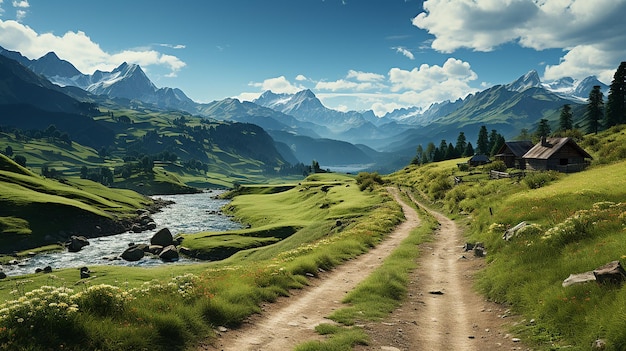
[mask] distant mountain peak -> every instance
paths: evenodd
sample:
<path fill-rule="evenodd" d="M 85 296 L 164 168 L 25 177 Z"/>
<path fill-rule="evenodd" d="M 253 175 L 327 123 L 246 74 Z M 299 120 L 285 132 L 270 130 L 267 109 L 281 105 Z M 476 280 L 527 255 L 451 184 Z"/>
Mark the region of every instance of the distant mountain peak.
<path fill-rule="evenodd" d="M 505 85 L 505 88 L 510 91 L 522 92 L 527 89 L 537 87 L 541 87 L 541 81 L 539 75 L 537 71 L 533 69 L 513 82 L 509 84 Z"/>

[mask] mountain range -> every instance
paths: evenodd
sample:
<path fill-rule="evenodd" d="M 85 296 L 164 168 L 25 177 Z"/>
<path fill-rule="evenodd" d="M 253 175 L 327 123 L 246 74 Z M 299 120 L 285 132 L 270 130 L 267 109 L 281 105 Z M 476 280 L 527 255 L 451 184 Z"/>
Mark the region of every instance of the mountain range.
<path fill-rule="evenodd" d="M 97 101 L 96 97 L 126 101 L 131 107 L 134 101 L 165 110 L 178 110 L 213 119 L 257 124 L 266 130 L 279 143 L 284 143 L 292 152 L 300 162 L 309 163 L 312 157 L 323 165 L 335 165 L 377 162 L 382 159 L 393 160 L 387 167 L 398 167 L 411 158 L 417 145 L 432 142 L 439 144 L 440 140 L 454 141 L 461 130 L 471 139 L 482 125 L 495 129 L 506 138 L 513 138 L 524 128 L 532 132 L 540 119 L 545 118 L 556 125 L 562 106 L 568 103 L 572 106 L 576 122 L 582 123 L 582 109 L 593 86 L 598 84 L 605 95 L 609 88 L 592 76 L 581 80 L 566 78 L 542 83 L 537 72 L 533 70 L 511 83 L 492 87 L 457 100 L 434 103 L 426 109 L 416 107 L 399 109 L 377 118 L 372 111 L 359 112 L 355 111 L 342 112 L 325 107 L 312 91 L 304 90 L 294 94 L 279 94 L 267 91 L 250 103 L 230 98 L 209 103 L 196 103 L 177 88 L 157 88 L 149 79 L 139 65 L 124 63 L 110 72 L 96 71 L 90 75 L 79 72 L 70 62 L 60 59 L 53 51 L 33 61 L 16 52 L 0 48 L 0 54 L 20 63 L 55 87 L 56 91 L 78 97 L 77 87 Z"/>

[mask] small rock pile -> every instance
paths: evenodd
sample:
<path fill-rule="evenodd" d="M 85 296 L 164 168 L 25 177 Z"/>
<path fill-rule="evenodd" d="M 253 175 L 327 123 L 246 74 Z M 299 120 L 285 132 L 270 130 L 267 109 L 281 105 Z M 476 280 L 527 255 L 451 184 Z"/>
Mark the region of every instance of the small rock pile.
<path fill-rule="evenodd" d="M 179 260 L 179 251 L 178 247 L 182 241 L 181 237 L 175 239 L 168 228 L 163 228 L 153 235 L 150 241 L 150 244 L 139 244 L 131 243 L 127 249 L 119 257 L 127 261 L 137 261 L 143 258 L 146 253 L 157 256 L 162 260 L 166 262 L 173 262 Z"/>

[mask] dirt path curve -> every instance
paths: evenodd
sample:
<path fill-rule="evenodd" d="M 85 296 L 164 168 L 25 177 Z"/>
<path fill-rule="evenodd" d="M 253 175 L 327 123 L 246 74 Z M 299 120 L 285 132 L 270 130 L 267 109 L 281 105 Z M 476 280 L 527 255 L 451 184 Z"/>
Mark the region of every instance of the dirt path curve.
<path fill-rule="evenodd" d="M 420 205 L 438 220 L 440 225 L 432 241 L 420 245 L 421 254 L 418 260 L 418 268 L 413 274 L 408 288 L 409 292 L 407 300 L 384 321 L 367 323 L 364 327 L 372 339 L 370 345 L 358 347 L 354 350 L 384 350 L 388 351 L 405 350 L 438 350 L 471 351 L 496 350 L 527 350 L 520 340 L 505 332 L 507 324 L 518 322 L 516 318 L 512 317 L 504 306 L 487 301 L 472 289 L 475 273 L 485 266 L 485 260 L 474 256 L 472 252 L 466 252 L 462 250 L 464 243 L 461 231 L 454 222 L 440 213 L 430 210 Z M 412 197 L 413 202 L 419 203 Z"/>
<path fill-rule="evenodd" d="M 503 310 L 497 306 L 485 303 L 471 290 L 471 276 L 465 275 L 459 259 L 462 253 L 458 244 L 461 240 L 459 231 L 454 223 L 442 215 L 435 214 L 442 225 L 434 240 L 422 247 L 423 253 L 411 284 L 408 300 L 385 321 L 368 323 L 363 326 L 372 338 L 372 343 L 356 350 L 507 350 L 514 349 L 510 338 L 495 330 L 503 323 L 497 314 Z M 268 351 L 288 350 L 305 341 L 323 339 L 313 329 L 319 323 L 333 323 L 325 317 L 342 306 L 341 301 L 346 294 L 378 267 L 420 221 L 414 209 L 403 201 L 394 187 L 388 189 L 402 207 L 406 220 L 375 248 L 353 260 L 345 263 L 330 272 L 325 273 L 318 279 L 311 279 L 311 285 L 291 296 L 263 306 L 263 313 L 251 317 L 240 329 L 223 331 L 213 345 L 203 345 L 200 350 L 210 351 L 223 350 L 229 351 L 258 350 Z M 473 264 L 474 271 L 479 266 Z M 500 342 L 509 339 L 509 343 Z"/>

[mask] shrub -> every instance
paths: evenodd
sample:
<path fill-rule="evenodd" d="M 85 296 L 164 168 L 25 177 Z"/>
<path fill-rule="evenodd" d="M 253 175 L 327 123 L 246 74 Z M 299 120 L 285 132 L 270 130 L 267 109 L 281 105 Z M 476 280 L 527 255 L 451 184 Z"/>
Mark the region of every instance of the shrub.
<path fill-rule="evenodd" d="M 125 311 L 126 304 L 133 299 L 132 295 L 118 287 L 105 284 L 101 284 L 88 287 L 84 292 L 80 292 L 73 296 L 72 299 L 80 309 L 94 314 L 103 317 L 109 316 L 114 317 Z"/>
<path fill-rule="evenodd" d="M 538 189 L 559 178 L 559 173 L 555 171 L 549 171 L 545 172 L 530 172 L 524 177 L 523 181 L 529 188 L 534 189 Z"/>
<path fill-rule="evenodd" d="M 372 191 L 377 183 L 379 185 L 384 183 L 384 182 L 380 175 L 376 172 L 372 173 L 365 172 L 361 172 L 356 176 L 356 181 L 361 191 L 368 189 Z"/>
<path fill-rule="evenodd" d="M 79 342 L 85 333 L 75 317 L 78 307 L 74 302 L 72 296 L 73 290 L 61 287 L 43 286 L 27 293 L 15 300 L 8 301 L 0 306 L 0 348 L 9 350 L 16 349 L 20 346 L 27 345 L 41 346 L 40 349 L 46 349 L 54 345 L 59 346 L 65 343 Z"/>
<path fill-rule="evenodd" d="M 495 161 L 489 164 L 484 166 L 484 169 L 488 172 L 492 170 L 495 171 L 504 172 L 508 169 L 507 168 L 506 164 L 502 161 L 498 160 L 499 161 Z"/>

